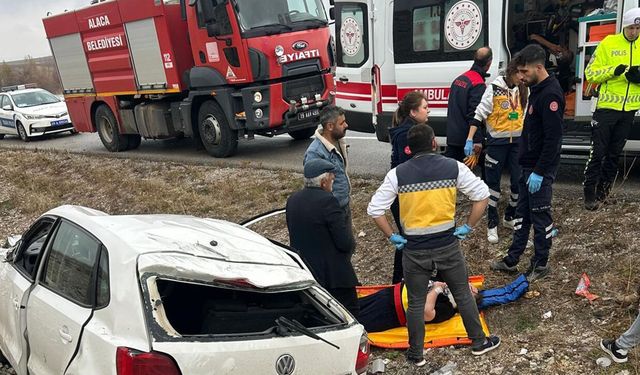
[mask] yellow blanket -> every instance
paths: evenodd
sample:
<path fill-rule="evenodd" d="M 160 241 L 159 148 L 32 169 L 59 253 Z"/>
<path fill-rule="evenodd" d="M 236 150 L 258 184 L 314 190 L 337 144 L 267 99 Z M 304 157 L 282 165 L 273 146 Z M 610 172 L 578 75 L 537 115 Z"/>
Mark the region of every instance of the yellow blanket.
<path fill-rule="evenodd" d="M 440 347 L 454 345 L 470 345 L 471 341 L 468 337 L 461 318 L 458 313 L 454 317 L 444 322 L 433 324 L 425 324 L 426 333 L 425 336 L 425 348 Z M 378 347 L 397 349 L 404 349 L 409 347 L 408 340 L 408 332 L 406 327 L 398 327 L 386 331 L 371 333 L 368 334 L 371 344 Z M 359 297 L 368 295 L 385 288 L 392 287 L 389 285 L 379 285 L 377 286 L 365 286 L 357 287 L 357 292 Z M 468 281 L 478 288 L 481 289 L 484 280 L 484 276 L 471 276 Z M 484 331 L 486 335 L 490 335 L 483 313 L 480 313 L 480 320 Z"/>

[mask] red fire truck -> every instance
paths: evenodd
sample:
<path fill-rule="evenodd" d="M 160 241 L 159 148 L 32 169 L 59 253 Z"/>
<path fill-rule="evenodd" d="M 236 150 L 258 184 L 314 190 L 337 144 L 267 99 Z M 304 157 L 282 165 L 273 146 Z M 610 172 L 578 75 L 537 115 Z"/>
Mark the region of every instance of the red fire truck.
<path fill-rule="evenodd" d="M 74 127 L 81 132 L 98 132 L 104 147 L 113 152 L 134 149 L 140 145 L 141 139 L 161 139 L 185 136 L 198 138 L 208 153 L 215 157 L 228 157 L 237 151 L 238 138 L 287 133 L 295 139 L 304 139 L 313 135 L 320 109 L 333 101 L 334 84 L 330 69 L 333 64 L 333 55 L 326 15 L 320 0 L 109 0 L 73 11 L 45 18 L 43 22 L 63 85 L 64 94 Z"/>

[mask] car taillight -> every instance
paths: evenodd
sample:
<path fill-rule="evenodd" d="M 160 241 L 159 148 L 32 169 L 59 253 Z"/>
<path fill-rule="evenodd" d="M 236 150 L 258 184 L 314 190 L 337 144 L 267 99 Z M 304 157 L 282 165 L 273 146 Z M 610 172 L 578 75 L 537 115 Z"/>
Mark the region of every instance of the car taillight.
<path fill-rule="evenodd" d="M 361 374 L 366 373 L 368 366 L 369 362 L 370 348 L 368 337 L 367 337 L 366 333 L 361 336 L 359 345 L 358 350 L 356 364 L 355 369 L 357 374 Z"/>
<path fill-rule="evenodd" d="M 118 347 L 116 354 L 116 366 L 118 375 L 182 375 L 175 361 L 168 355 L 156 352 L 142 352 L 125 347 Z"/>

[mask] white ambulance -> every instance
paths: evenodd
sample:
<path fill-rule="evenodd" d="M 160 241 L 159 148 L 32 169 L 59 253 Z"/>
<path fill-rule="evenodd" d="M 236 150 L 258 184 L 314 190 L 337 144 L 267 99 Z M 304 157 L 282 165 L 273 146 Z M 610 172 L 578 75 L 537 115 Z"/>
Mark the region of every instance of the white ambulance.
<path fill-rule="evenodd" d="M 350 129 L 373 133 L 382 141 L 388 141 L 388 128 L 399 101 L 410 90 L 422 90 L 427 94 L 431 111 L 429 122 L 434 129 L 441 145 L 446 144 L 446 120 L 449 89 L 453 80 L 471 67 L 474 51 L 484 45 L 490 46 L 494 53 L 488 84 L 504 69 L 514 51 L 527 44 L 530 35 L 548 32 L 550 26 L 562 30 L 557 39 L 574 55 L 569 59 L 570 88 L 575 87 L 575 101 L 568 96 L 563 145 L 563 156 L 583 158 L 590 145 L 590 123 L 592 111 L 592 89 L 584 77 L 584 68 L 598 43 L 605 35 L 620 31 L 621 10 L 638 7 L 638 0 L 569 0 L 335 0 L 336 54 L 336 104 L 346 109 Z M 634 127 L 625 151 L 640 151 L 640 127 Z"/>

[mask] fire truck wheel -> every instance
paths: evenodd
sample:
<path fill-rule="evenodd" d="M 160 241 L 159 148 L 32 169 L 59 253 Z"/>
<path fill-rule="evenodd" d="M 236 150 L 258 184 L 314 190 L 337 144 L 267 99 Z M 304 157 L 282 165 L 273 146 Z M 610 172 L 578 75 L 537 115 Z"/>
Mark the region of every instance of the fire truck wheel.
<path fill-rule="evenodd" d="M 141 136 L 137 134 L 130 134 L 126 135 L 128 142 L 127 140 L 128 145 L 127 150 L 131 150 L 136 149 L 140 146 L 141 142 Z"/>
<path fill-rule="evenodd" d="M 314 127 L 309 127 L 311 128 L 307 128 L 289 132 L 289 134 L 293 139 L 298 140 L 305 140 L 309 138 L 315 134 L 316 128 Z"/>
<path fill-rule="evenodd" d="M 106 149 L 112 152 L 120 152 L 128 149 L 128 140 L 125 136 L 120 134 L 120 133 L 116 119 L 111 110 L 107 105 L 100 105 L 96 110 L 94 118 L 94 122 L 96 126 L 101 140 Z"/>
<path fill-rule="evenodd" d="M 21 140 L 25 142 L 29 142 L 29 138 L 26 133 L 24 126 L 20 123 L 18 123 L 17 128 L 18 134 Z"/>
<path fill-rule="evenodd" d="M 228 121 L 224 113 L 218 104 L 212 101 L 205 101 L 200 108 L 198 118 L 198 128 L 201 140 L 203 145 L 209 154 L 214 157 L 221 158 L 234 155 L 237 151 L 238 139 L 237 131 L 230 128 Z"/>

